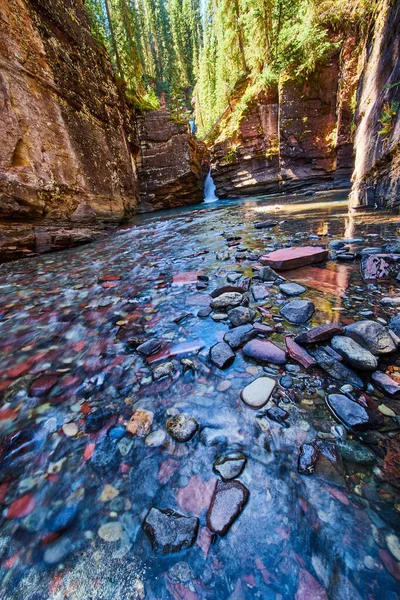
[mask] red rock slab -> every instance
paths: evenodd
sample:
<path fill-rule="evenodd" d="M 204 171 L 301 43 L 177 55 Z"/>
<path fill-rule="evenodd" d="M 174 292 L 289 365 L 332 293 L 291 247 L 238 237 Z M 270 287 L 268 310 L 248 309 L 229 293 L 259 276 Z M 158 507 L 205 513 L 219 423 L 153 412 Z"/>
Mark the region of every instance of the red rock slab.
<path fill-rule="evenodd" d="M 190 272 L 179 273 L 173 276 L 173 285 L 176 286 L 188 285 L 193 284 L 198 282 L 198 276 L 204 275 L 204 271 L 188 271 Z"/>
<path fill-rule="evenodd" d="M 295 337 L 295 342 L 301 344 L 307 343 L 311 344 L 320 342 L 330 340 L 333 336 L 342 334 L 345 328 L 339 323 L 328 323 L 313 328 L 300 334 Z"/>
<path fill-rule="evenodd" d="M 121 277 L 117 275 L 111 274 L 104 274 L 99 277 L 98 280 L 99 283 L 110 282 L 115 282 L 121 280 Z"/>
<path fill-rule="evenodd" d="M 173 345 L 174 344 L 169 344 L 165 346 L 157 353 L 147 358 L 147 363 L 150 364 L 157 362 L 166 358 L 196 353 L 200 350 L 205 347 L 205 342 L 201 338 L 197 338 L 194 340 Z"/>
<path fill-rule="evenodd" d="M 49 375 L 43 375 L 34 380 L 31 385 L 29 389 L 29 394 L 35 397 L 39 397 L 47 394 L 56 384 L 58 380 L 57 375 L 53 375 L 47 374 Z"/>
<path fill-rule="evenodd" d="M 300 346 L 289 336 L 285 336 L 285 343 L 287 352 L 291 358 L 300 363 L 306 369 L 316 364 L 316 362 L 314 358 Z"/>
<path fill-rule="evenodd" d="M 260 258 L 261 265 L 262 264 L 281 271 L 286 270 L 294 269 L 326 260 L 329 254 L 328 250 L 315 246 L 306 246 L 302 247 L 293 247 L 274 251 Z"/>

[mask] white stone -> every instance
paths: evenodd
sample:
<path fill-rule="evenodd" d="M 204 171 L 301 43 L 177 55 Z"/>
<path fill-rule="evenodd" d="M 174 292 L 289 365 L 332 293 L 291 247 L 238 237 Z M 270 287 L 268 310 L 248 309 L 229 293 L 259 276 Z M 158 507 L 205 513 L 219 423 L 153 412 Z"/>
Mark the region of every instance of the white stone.
<path fill-rule="evenodd" d="M 386 541 L 389 549 L 391 553 L 396 559 L 398 561 L 400 561 L 400 541 L 398 537 L 396 535 L 392 534 L 388 534 L 386 537 Z"/>
<path fill-rule="evenodd" d="M 259 377 L 241 391 L 241 398 L 244 403 L 253 408 L 257 409 L 263 407 L 268 401 L 276 385 L 276 380 L 269 377 Z"/>
<path fill-rule="evenodd" d="M 99 528 L 98 533 L 99 537 L 105 541 L 110 542 L 115 542 L 119 540 L 122 534 L 122 528 L 121 524 L 117 521 L 111 522 L 104 524 Z"/>
<path fill-rule="evenodd" d="M 395 412 L 384 404 L 382 404 L 378 406 L 378 410 L 383 414 L 386 416 L 388 416 L 394 418 L 397 416 Z"/>

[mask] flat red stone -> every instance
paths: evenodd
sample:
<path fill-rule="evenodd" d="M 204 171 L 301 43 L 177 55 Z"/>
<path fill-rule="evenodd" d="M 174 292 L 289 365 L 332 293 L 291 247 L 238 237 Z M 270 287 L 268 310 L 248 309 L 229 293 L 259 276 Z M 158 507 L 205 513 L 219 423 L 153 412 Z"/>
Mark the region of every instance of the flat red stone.
<path fill-rule="evenodd" d="M 100 276 L 98 280 L 99 283 L 106 282 L 112 282 L 121 280 L 121 277 L 116 275 L 110 274 L 109 275 L 105 274 L 105 275 Z"/>
<path fill-rule="evenodd" d="M 292 339 L 290 336 L 285 336 L 285 342 L 286 346 L 289 356 L 301 364 L 303 367 L 308 368 L 316 364 L 315 359 Z"/>
<path fill-rule="evenodd" d="M 191 272 L 180 273 L 173 276 L 173 285 L 177 286 L 186 285 L 190 284 L 197 283 L 198 279 L 197 278 L 205 273 L 202 272 L 204 271 L 189 271 Z"/>
<path fill-rule="evenodd" d="M 303 247 L 293 247 L 274 251 L 260 258 L 260 262 L 264 265 L 271 267 L 278 270 L 285 270 L 294 269 L 326 260 L 328 256 L 328 250 L 315 246 L 307 246 Z"/>
<path fill-rule="evenodd" d="M 9 519 L 21 518 L 26 516 L 32 512 L 35 506 L 35 500 L 33 494 L 27 494 L 16 500 L 9 506 L 7 511 L 6 518 Z"/>
<path fill-rule="evenodd" d="M 33 381 L 29 389 L 29 394 L 35 397 L 39 397 L 46 394 L 57 384 L 58 378 L 56 375 L 42 375 Z"/>

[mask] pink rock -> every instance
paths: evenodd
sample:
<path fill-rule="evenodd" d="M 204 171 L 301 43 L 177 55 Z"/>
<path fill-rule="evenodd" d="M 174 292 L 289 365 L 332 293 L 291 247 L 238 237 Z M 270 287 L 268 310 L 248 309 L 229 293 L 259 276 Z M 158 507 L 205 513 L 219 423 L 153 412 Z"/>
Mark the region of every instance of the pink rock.
<path fill-rule="evenodd" d="M 327 250 L 323 248 L 315 246 L 307 246 L 303 247 L 293 247 L 274 251 L 260 258 L 260 262 L 264 265 L 272 267 L 273 269 L 284 270 L 294 269 L 326 260 L 329 254 Z"/>
<path fill-rule="evenodd" d="M 374 255 L 370 255 L 364 258 L 361 265 L 362 275 L 365 281 L 380 280 L 389 280 L 391 275 L 390 270 L 390 265 L 387 259 L 392 255 L 380 255 L 376 254 Z"/>
<path fill-rule="evenodd" d="M 272 342 L 265 340 L 253 339 L 244 346 L 243 353 L 247 356 L 261 362 L 270 362 L 276 364 L 286 364 L 286 353 Z"/>
<path fill-rule="evenodd" d="M 195 283 L 197 283 L 197 279 L 199 275 L 200 276 L 204 274 L 203 271 L 189 271 L 191 272 L 180 273 L 173 276 L 173 285 L 176 286 L 189 285 Z"/>
<path fill-rule="evenodd" d="M 307 343 L 311 344 L 331 339 L 333 336 L 342 334 L 345 328 L 339 323 L 328 323 L 313 328 L 300 334 L 295 337 L 295 342 L 302 344 Z"/>
<path fill-rule="evenodd" d="M 273 328 L 268 325 L 261 323 L 255 322 L 253 325 L 254 329 L 260 334 L 263 335 L 267 335 L 271 334 L 274 330 L 274 328 Z"/>
<path fill-rule="evenodd" d="M 180 343 L 175 345 L 169 344 L 165 346 L 157 353 L 147 358 L 148 365 L 167 358 L 185 355 L 188 354 L 195 354 L 205 346 L 205 342 L 200 338 L 196 338 L 195 340 Z"/>
<path fill-rule="evenodd" d="M 32 512 L 35 507 L 35 497 L 31 494 L 27 494 L 16 500 L 8 507 L 6 517 L 8 519 L 12 519 L 21 518 L 26 516 Z"/>
<path fill-rule="evenodd" d="M 299 582 L 298 589 L 295 595 L 295 600 L 329 600 L 326 590 L 323 587 L 309 572 L 304 569 L 300 569 L 299 576 Z"/>
<path fill-rule="evenodd" d="M 208 509 L 210 505 L 215 486 L 216 481 L 215 477 L 206 482 L 203 481 L 199 475 L 195 475 L 190 480 L 187 486 L 180 489 L 177 494 L 177 502 L 181 508 L 189 513 L 199 517 L 202 511 Z"/>
<path fill-rule="evenodd" d="M 169 458 L 162 462 L 160 468 L 158 475 L 158 480 L 162 485 L 168 482 L 174 473 L 179 467 L 179 462 L 171 458 Z"/>
<path fill-rule="evenodd" d="M 207 557 L 209 550 L 213 537 L 213 536 L 210 531 L 205 527 L 201 527 L 199 531 L 198 537 L 196 543 L 202 550 L 205 558 Z"/>
<path fill-rule="evenodd" d="M 293 340 L 290 336 L 285 336 L 285 343 L 289 356 L 301 364 L 306 369 L 316 364 L 315 359 L 306 351 Z"/>
<path fill-rule="evenodd" d="M 45 395 L 54 387 L 58 380 L 58 377 L 55 375 L 42 375 L 33 381 L 29 389 L 30 395 L 37 397 Z"/>

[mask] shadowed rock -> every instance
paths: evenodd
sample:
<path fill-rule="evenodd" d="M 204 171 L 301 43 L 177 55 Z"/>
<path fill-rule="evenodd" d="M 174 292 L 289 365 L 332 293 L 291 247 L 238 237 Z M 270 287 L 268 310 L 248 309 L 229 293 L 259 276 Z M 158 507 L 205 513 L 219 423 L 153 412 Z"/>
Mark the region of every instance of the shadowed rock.
<path fill-rule="evenodd" d="M 378 365 L 378 360 L 374 355 L 351 338 L 346 336 L 334 336 L 331 341 L 332 348 L 342 356 L 347 364 L 354 368 L 362 370 L 372 371 L 376 369 Z"/>
<path fill-rule="evenodd" d="M 352 324 L 346 327 L 345 334 L 349 337 L 368 350 L 373 354 L 377 356 L 387 354 L 396 351 L 396 345 L 387 328 L 377 322 L 370 320 L 364 320 Z"/>
<path fill-rule="evenodd" d="M 211 362 L 221 369 L 229 367 L 233 362 L 235 358 L 235 355 L 230 346 L 224 342 L 219 342 L 211 348 L 210 353 L 210 358 Z"/>
<path fill-rule="evenodd" d="M 328 324 L 324 324 L 313 328 L 298 335 L 294 339 L 296 343 L 303 344 L 311 344 L 329 340 L 335 335 L 341 334 L 344 330 L 343 326 L 337 323 L 330 323 Z"/>
<path fill-rule="evenodd" d="M 197 518 L 184 516 L 170 509 L 160 509 L 152 507 L 144 521 L 143 528 L 150 540 L 154 550 L 163 554 L 176 553 L 183 549 L 191 547 L 194 543 L 197 537 L 199 522 Z"/>
<path fill-rule="evenodd" d="M 364 406 L 342 394 L 330 394 L 326 399 L 327 405 L 335 417 L 344 424 L 347 428 L 355 430 L 363 430 L 368 429 L 370 420 L 367 412 Z"/>
<path fill-rule="evenodd" d="M 311 318 L 314 313 L 315 308 L 313 303 L 311 301 L 299 300 L 294 300 L 286 305 L 280 310 L 281 314 L 285 319 L 291 323 L 295 324 L 299 324 L 307 322 Z"/>

